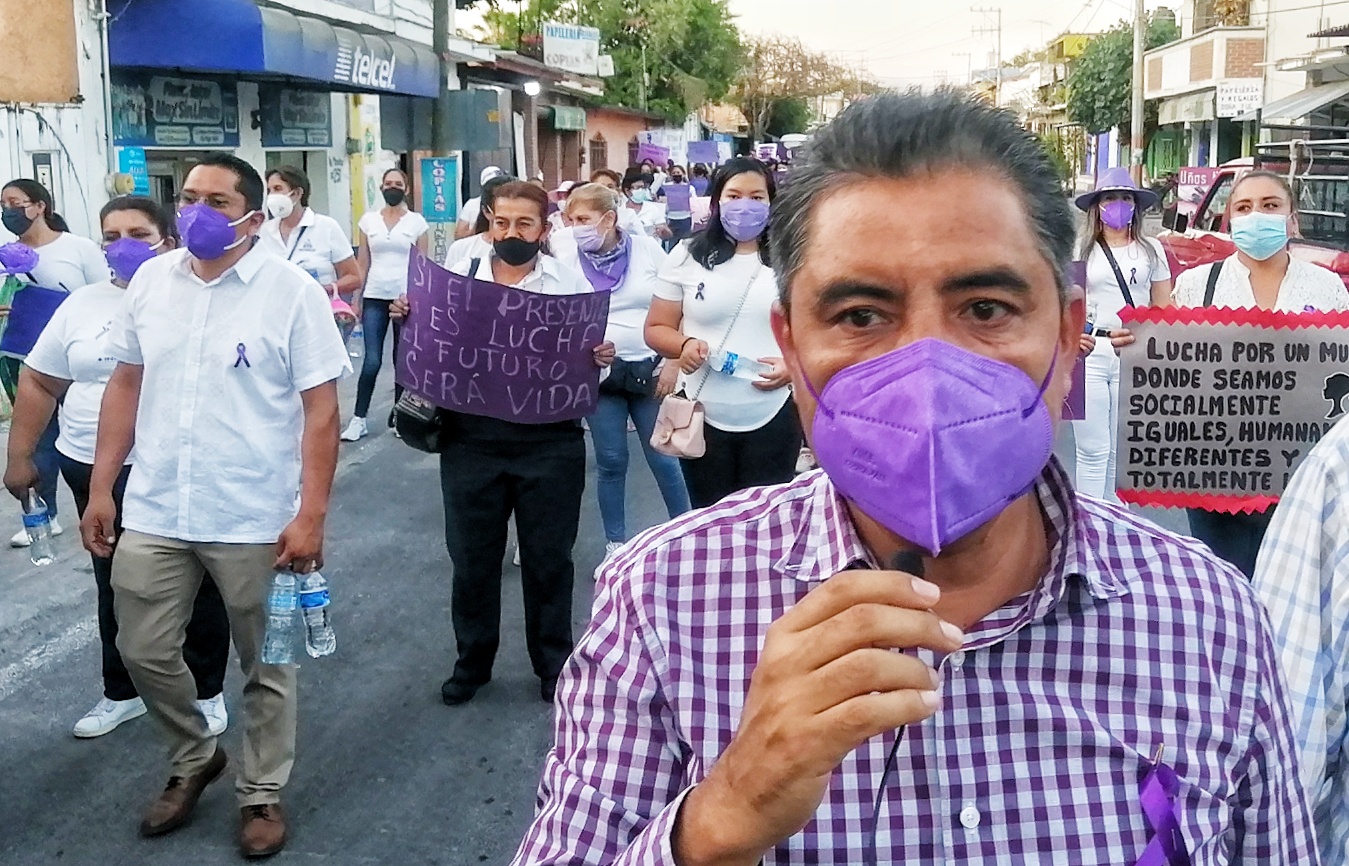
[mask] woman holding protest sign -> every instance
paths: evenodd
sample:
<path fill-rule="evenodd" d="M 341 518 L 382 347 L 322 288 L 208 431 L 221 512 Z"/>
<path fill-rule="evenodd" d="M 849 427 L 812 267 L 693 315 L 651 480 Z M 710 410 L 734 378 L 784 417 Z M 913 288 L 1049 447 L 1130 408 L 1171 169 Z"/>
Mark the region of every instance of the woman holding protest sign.
<path fill-rule="evenodd" d="M 390 169 L 382 176 L 381 193 L 386 206 L 363 215 L 358 223 L 360 237 L 358 259 L 366 283 L 352 305 L 361 310 L 364 350 L 353 417 L 340 436 L 343 441 L 356 441 L 368 434 L 367 414 L 383 359 L 385 337 L 392 322 L 395 357 L 397 352 L 399 325 L 390 318 L 390 304 L 405 293 L 409 261 L 414 248 L 424 256 L 427 250 L 429 225 L 421 215 L 409 209 L 406 200 L 408 185 L 406 176 L 399 169 Z M 401 391 L 395 383 L 395 400 Z"/>
<path fill-rule="evenodd" d="M 802 432 L 787 386 L 791 380 L 770 325 L 771 311 L 778 298 L 777 284 L 769 264 L 768 214 L 776 186 L 765 164 L 749 157 L 730 160 L 718 171 L 710 190 L 711 210 L 707 228 L 675 249 L 665 262 L 646 323 L 645 338 L 649 346 L 680 365 L 683 375 L 677 388 L 704 406 L 705 455 L 681 461 L 693 506 L 703 508 L 740 489 L 791 481 L 802 442 Z"/>
<path fill-rule="evenodd" d="M 1296 199 L 1287 180 L 1274 172 L 1250 171 L 1236 180 L 1227 203 L 1227 215 L 1236 252 L 1228 258 L 1187 271 L 1179 276 L 1171 299 L 1179 306 L 1198 307 L 1255 308 L 1293 313 L 1349 310 L 1349 295 L 1341 278 L 1334 272 L 1291 256 L 1288 250 L 1290 238 L 1298 234 Z M 1237 566 L 1248 578 L 1253 576 L 1256 556 L 1275 509 L 1271 508 L 1264 512 L 1231 514 L 1200 509 L 1188 509 L 1191 533 L 1223 558 Z"/>
<path fill-rule="evenodd" d="M 100 212 L 106 265 L 112 276 L 77 290 L 59 307 L 26 358 L 19 383 L 3 485 L 18 499 L 38 481 L 35 453 L 41 430 L 59 416 L 60 436 L 57 442 L 60 471 L 70 488 L 81 516 L 87 507 L 102 396 L 117 361 L 110 356 L 105 339 L 110 324 L 121 309 L 127 284 L 141 264 L 177 246 L 177 237 L 171 214 L 148 197 L 128 196 L 112 199 Z M 207 577 L 200 584 L 183 647 L 183 657 L 197 684 L 197 703 L 212 734 L 221 734 L 229 723 L 222 692 L 229 652 L 230 632 L 225 607 L 215 582 Z M 75 724 L 73 734 L 80 738 L 99 737 L 148 712 L 115 644 L 119 628 L 114 612 L 111 557 L 91 557 L 97 593 L 97 620 L 102 649 L 103 698 Z M 120 517 L 122 496 L 132 466 L 124 465 L 112 489 Z"/>
<path fill-rule="evenodd" d="M 64 220 L 55 210 L 51 194 L 40 182 L 20 177 L 0 187 L 0 223 L 37 255 L 37 263 L 22 277 L 36 286 L 68 293 L 87 285 L 108 279 L 108 268 L 99 246 L 87 238 L 73 234 Z M 64 532 L 57 519 L 57 478 L 59 473 L 55 443 L 60 430 L 54 417 L 37 444 L 36 458 L 40 474 L 39 494 L 47 504 L 53 536 Z M 0 358 L 0 380 L 10 400 L 14 400 L 22 358 L 27 353 L 11 350 Z M 28 547 L 29 541 L 26 531 L 20 530 L 10 540 L 11 547 Z M 44 322 L 28 323 L 22 330 L 36 335 Z M 10 324 L 16 328 L 21 327 L 17 321 Z"/>
<path fill-rule="evenodd" d="M 1078 197 L 1075 204 L 1087 214 L 1079 255 L 1087 264 L 1088 333 L 1098 338 L 1086 361 L 1086 418 L 1073 422 L 1076 451 L 1076 485 L 1079 492 L 1118 503 L 1115 480 L 1120 364 L 1117 348 L 1132 342 L 1130 330 L 1123 328 L 1120 313 L 1128 306 L 1165 305 L 1172 289 L 1170 270 L 1161 244 L 1144 233 L 1143 214 L 1159 202 L 1154 192 L 1136 187 L 1125 167 L 1103 173 L 1094 191 Z"/>
<path fill-rule="evenodd" d="M 572 227 L 554 234 L 550 242 L 559 260 L 581 273 L 596 291 L 611 292 L 606 341 L 614 344 L 616 356 L 608 376 L 601 382 L 598 408 L 589 420 L 597 464 L 598 500 L 606 537 L 606 556 L 613 554 L 628 537 L 625 522 L 625 487 L 628 464 L 628 419 L 632 420 L 641 439 L 648 466 L 656 480 L 670 519 L 690 509 L 689 497 L 677 458 L 659 453 L 650 444 L 661 399 L 672 392 L 679 370 L 678 364 L 664 361 L 644 343 L 644 325 L 665 257 L 659 243 L 650 237 L 631 235 L 618 229 L 619 196 L 596 183 L 572 189 L 565 206 Z"/>
<path fill-rule="evenodd" d="M 490 679 L 499 639 L 501 577 L 509 517 L 515 515 L 520 544 L 527 644 L 543 700 L 551 702 L 560 671 L 572 649 L 571 617 L 574 568 L 572 553 L 578 529 L 585 476 L 585 446 L 580 421 L 507 420 L 459 411 L 447 413 L 440 463 L 447 549 L 453 564 L 452 617 L 459 655 L 452 675 L 442 686 L 442 699 L 448 706 L 468 702 Z M 530 183 L 514 181 L 495 190 L 492 214 L 492 248 L 488 257 L 461 261 L 451 271 L 527 292 L 555 296 L 593 293 L 585 277 L 543 252 L 548 229 L 548 194 Z M 614 344 L 606 342 L 593 348 L 594 363 L 602 368 L 613 362 Z M 391 312 L 401 320 L 410 310 L 405 296 L 394 304 Z M 475 333 L 485 350 L 492 337 Z"/>

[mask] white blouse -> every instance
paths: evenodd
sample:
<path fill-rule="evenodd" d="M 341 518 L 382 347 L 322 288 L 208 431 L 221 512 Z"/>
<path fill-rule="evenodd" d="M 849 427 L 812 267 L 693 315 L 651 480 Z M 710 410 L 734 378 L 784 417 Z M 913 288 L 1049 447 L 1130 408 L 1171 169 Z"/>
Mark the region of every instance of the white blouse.
<path fill-rule="evenodd" d="M 1281 312 L 1334 311 L 1349 309 L 1349 293 L 1339 275 L 1323 267 L 1292 257 L 1280 287 L 1274 309 Z M 1212 306 L 1232 308 L 1255 308 L 1257 304 L 1251 287 L 1249 269 L 1234 255 L 1225 259 L 1215 287 Z M 1179 306 L 1202 307 L 1208 278 L 1213 265 L 1193 268 L 1181 274 L 1174 287 L 1171 299 Z"/>

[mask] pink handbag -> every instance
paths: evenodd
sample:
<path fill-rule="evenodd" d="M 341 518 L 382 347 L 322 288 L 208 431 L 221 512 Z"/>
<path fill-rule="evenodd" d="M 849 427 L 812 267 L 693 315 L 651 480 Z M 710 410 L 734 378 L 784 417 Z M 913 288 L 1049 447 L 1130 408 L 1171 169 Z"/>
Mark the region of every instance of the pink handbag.
<path fill-rule="evenodd" d="M 684 459 L 699 459 L 706 453 L 705 426 L 705 411 L 698 398 L 712 371 L 706 368 L 703 377 L 691 399 L 681 390 L 665 397 L 660 406 L 650 442 L 653 449 L 663 454 Z M 714 353 L 722 351 L 746 302 L 754 281 L 758 276 L 757 270 L 746 288 L 739 305 L 729 325 L 725 336 Z"/>

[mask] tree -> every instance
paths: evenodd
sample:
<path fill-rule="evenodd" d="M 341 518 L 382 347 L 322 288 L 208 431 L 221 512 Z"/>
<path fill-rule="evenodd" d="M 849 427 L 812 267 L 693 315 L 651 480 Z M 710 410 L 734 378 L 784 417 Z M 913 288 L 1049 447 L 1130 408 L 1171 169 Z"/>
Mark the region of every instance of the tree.
<path fill-rule="evenodd" d="M 751 137 L 760 141 L 769 130 L 775 107 L 784 100 L 801 99 L 840 93 L 848 100 L 877 91 L 877 85 L 862 74 L 834 62 L 825 55 L 808 49 L 796 38 L 780 36 L 766 36 L 751 39 L 746 43 L 745 62 L 737 80 L 736 93 L 738 106 L 749 121 Z"/>
<path fill-rule="evenodd" d="M 495 7 L 484 12 L 485 38 L 505 48 L 517 49 L 522 34 L 527 47 L 541 31 L 542 21 L 555 21 L 596 27 L 601 33 L 601 51 L 614 57 L 615 75 L 605 80 L 604 104 L 641 107 L 677 122 L 708 100 L 718 100 L 726 95 L 742 63 L 742 46 L 726 0 L 529 0 L 518 17 L 515 11 Z M 643 95 L 643 71 L 651 82 Z"/>
<path fill-rule="evenodd" d="M 812 116 L 810 106 L 805 99 L 794 97 L 779 100 L 773 104 L 766 131 L 769 136 L 778 137 L 788 134 L 807 132 Z"/>
<path fill-rule="evenodd" d="M 1126 132 L 1130 126 L 1131 108 L 1133 48 L 1132 24 L 1121 20 L 1117 25 L 1092 39 L 1076 62 L 1067 82 L 1067 109 L 1069 118 L 1092 134 L 1099 134 L 1114 128 Z M 1172 20 L 1154 17 L 1149 22 L 1145 40 L 1146 48 L 1151 49 L 1179 39 L 1179 29 Z M 1155 107 L 1148 107 L 1145 128 L 1149 137 L 1156 127 L 1157 115 Z"/>

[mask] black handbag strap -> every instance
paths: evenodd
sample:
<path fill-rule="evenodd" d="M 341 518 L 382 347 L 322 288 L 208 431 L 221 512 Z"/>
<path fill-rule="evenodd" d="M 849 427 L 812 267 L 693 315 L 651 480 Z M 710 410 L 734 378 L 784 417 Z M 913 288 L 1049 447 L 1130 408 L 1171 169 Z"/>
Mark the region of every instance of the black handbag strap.
<path fill-rule="evenodd" d="M 1121 289 L 1125 300 L 1130 307 L 1135 307 L 1136 305 L 1133 299 L 1128 285 L 1123 276 L 1122 271 L 1117 262 L 1109 246 L 1102 239 L 1097 241 L 1105 255 Z"/>
<path fill-rule="evenodd" d="M 1207 278 L 1203 303 L 1204 308 L 1212 305 L 1216 290 L 1216 286 L 1224 264 L 1225 260 L 1220 259 L 1211 265 Z"/>

